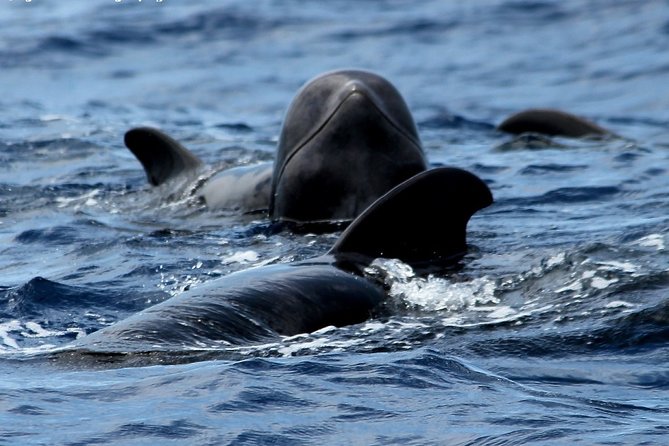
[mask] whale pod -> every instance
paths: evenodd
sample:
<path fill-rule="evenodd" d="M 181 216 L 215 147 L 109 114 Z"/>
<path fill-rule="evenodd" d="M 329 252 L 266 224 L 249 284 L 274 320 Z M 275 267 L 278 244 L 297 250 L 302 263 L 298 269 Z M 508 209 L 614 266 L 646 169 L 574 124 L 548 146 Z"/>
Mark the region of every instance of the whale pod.
<path fill-rule="evenodd" d="M 198 192 L 209 208 L 232 208 L 246 212 L 266 210 L 273 220 L 298 223 L 350 222 L 375 200 L 401 182 L 426 169 L 427 165 L 413 118 L 404 100 L 392 84 L 379 75 L 361 70 L 342 70 L 323 74 L 310 81 L 299 91 L 286 112 L 273 165 L 264 164 L 223 171 L 208 180 Z M 173 178 L 196 172 L 202 165 L 201 161 L 175 140 L 157 129 L 143 127 L 129 130 L 125 136 L 125 144 L 141 162 L 152 185 L 159 185 Z"/>
<path fill-rule="evenodd" d="M 486 185 L 476 176 L 463 170 L 451 168 L 438 168 L 421 173 L 402 183 L 377 200 L 354 221 L 325 256 L 294 263 L 260 267 L 234 273 L 193 288 L 117 323 L 82 338 L 71 347 L 80 350 L 98 352 L 134 352 L 179 349 L 245 343 L 315 331 L 326 326 L 341 326 L 363 322 L 373 315 L 387 297 L 383 286 L 363 276 L 362 271 L 375 258 L 380 256 L 397 258 L 418 268 L 431 263 L 446 266 L 458 261 L 466 251 L 466 227 L 471 214 L 492 203 L 492 195 Z"/>

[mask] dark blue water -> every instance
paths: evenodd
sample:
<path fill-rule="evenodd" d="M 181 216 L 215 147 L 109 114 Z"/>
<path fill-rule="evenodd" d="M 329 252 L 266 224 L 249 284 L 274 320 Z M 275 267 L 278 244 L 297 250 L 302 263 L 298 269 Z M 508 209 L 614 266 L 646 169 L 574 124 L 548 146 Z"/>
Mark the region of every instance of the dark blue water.
<path fill-rule="evenodd" d="M 669 260 L 667 233 L 669 226 L 669 82 L 669 4 L 664 1 L 574 1 L 485 0 L 468 2 L 343 1 L 323 2 L 168 1 L 1 1 L 0 8 L 0 368 L 0 444 L 482 444 L 666 444 L 669 433 Z M 272 231 L 264 218 L 209 211 L 150 189 L 139 164 L 122 144 L 122 133 L 136 125 L 154 125 L 172 134 L 212 165 L 236 165 L 272 159 L 285 108 L 301 84 L 323 71 L 345 67 L 369 68 L 392 80 L 411 106 L 430 162 L 472 170 L 490 185 L 497 203 L 474 217 L 469 225 L 471 250 L 457 274 L 419 279 L 398 262 L 377 262 L 375 270 L 389 277 L 393 315 L 352 327 L 327 329 L 266 344 L 183 352 L 159 358 L 63 357 L 55 353 L 72 341 L 198 284 L 256 265 L 287 262 L 320 254 L 330 247 L 338 234 L 312 236 Z M 493 127 L 511 113 L 528 107 L 557 107 L 589 118 L 623 137 L 603 140 L 554 139 L 547 144 L 497 133 Z"/>

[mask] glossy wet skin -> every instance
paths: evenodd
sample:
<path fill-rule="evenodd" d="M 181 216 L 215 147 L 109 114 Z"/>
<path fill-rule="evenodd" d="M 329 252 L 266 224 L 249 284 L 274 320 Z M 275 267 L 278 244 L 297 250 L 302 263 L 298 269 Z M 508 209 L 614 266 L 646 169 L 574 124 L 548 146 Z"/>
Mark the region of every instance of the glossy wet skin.
<path fill-rule="evenodd" d="M 277 265 L 238 272 L 195 288 L 83 338 L 71 347 L 77 349 L 102 352 L 159 350 L 214 345 L 221 342 L 228 344 L 241 344 L 273 338 L 311 332 L 329 325 L 341 326 L 362 322 L 370 317 L 375 307 L 386 298 L 381 287 L 358 276 L 343 271 L 330 264 L 328 257 L 301 264 Z"/>
<path fill-rule="evenodd" d="M 376 199 L 401 182 L 426 169 L 427 165 L 413 118 L 399 92 L 384 78 L 366 71 L 344 70 L 321 75 L 308 83 L 297 95 L 288 109 L 280 137 L 274 169 L 270 211 L 271 219 L 305 223 L 331 221 L 350 221 Z"/>
<path fill-rule="evenodd" d="M 271 191 L 272 163 L 261 163 L 253 165 L 236 167 L 222 171 L 207 180 L 198 193 L 210 209 L 233 209 L 248 213 L 267 211 L 269 204 L 269 198 Z"/>
<path fill-rule="evenodd" d="M 564 111 L 553 109 L 528 109 L 515 114 L 505 119 L 498 127 L 498 129 L 505 132 L 514 134 L 529 133 L 535 133 L 553 136 L 562 136 L 575 138 L 589 136 L 600 136 L 613 135 L 609 131 L 585 119 Z"/>
<path fill-rule="evenodd" d="M 246 213 L 269 209 L 270 219 L 302 224 L 350 222 L 380 196 L 412 176 L 428 168 L 414 121 L 405 102 L 395 87 L 381 76 L 361 70 L 343 70 L 324 74 L 307 83 L 296 95 L 285 116 L 273 168 L 263 165 L 229 169 L 209 179 L 199 193 L 210 208 L 236 209 Z M 142 163 L 151 184 L 158 185 L 198 169 L 202 164 L 193 154 L 170 137 L 155 129 L 139 128 L 130 130 L 126 135 L 126 144 Z"/>

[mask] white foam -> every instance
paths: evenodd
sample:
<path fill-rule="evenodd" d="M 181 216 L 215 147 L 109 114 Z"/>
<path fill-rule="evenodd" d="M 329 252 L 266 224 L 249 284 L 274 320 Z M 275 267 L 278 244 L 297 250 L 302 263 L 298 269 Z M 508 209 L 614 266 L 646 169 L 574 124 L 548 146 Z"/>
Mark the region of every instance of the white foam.
<path fill-rule="evenodd" d="M 566 285 L 555 290 L 556 293 L 561 293 L 567 291 L 579 292 L 588 287 L 600 290 L 607 288 L 611 285 L 620 281 L 620 279 L 615 277 L 611 278 L 605 278 L 598 275 L 598 272 L 614 272 L 633 273 L 639 270 L 637 266 L 628 262 L 608 261 L 606 262 L 598 262 L 599 267 L 595 270 L 588 270 L 581 273 L 581 277 Z M 581 264 L 591 263 L 590 260 Z"/>
<path fill-rule="evenodd" d="M 665 244 L 664 235 L 660 234 L 651 234 L 641 238 L 636 241 L 637 244 L 641 246 L 658 249 L 656 250 L 660 251 L 665 249 Z"/>
<path fill-rule="evenodd" d="M 94 198 L 102 192 L 98 189 L 94 189 L 77 197 L 68 198 L 62 197 L 57 197 L 56 200 L 57 206 L 61 208 L 67 207 L 74 203 L 74 209 L 79 210 L 83 204 L 83 206 L 94 206 L 98 205 L 98 201 Z"/>
<path fill-rule="evenodd" d="M 330 325 L 325 327 L 324 327 L 317 330 L 312 333 L 315 334 L 320 335 L 332 332 L 337 330 L 338 328 L 332 325 Z"/>
<path fill-rule="evenodd" d="M 522 324 L 522 319 L 537 313 L 544 313 L 554 308 L 554 305 L 546 305 L 538 308 L 526 309 L 523 311 L 517 311 L 509 307 L 498 307 L 502 309 L 497 313 L 497 307 L 487 307 L 482 310 L 492 310 L 487 316 L 490 320 L 481 322 L 467 322 L 457 318 L 444 318 L 441 323 L 446 327 L 469 327 L 482 326 L 516 321 L 516 325 Z"/>
<path fill-rule="evenodd" d="M 454 282 L 448 279 L 430 275 L 427 278 L 416 276 L 411 266 L 394 259 L 376 259 L 369 267 L 365 269 L 365 273 L 373 277 L 382 278 L 390 288 L 389 295 L 407 304 L 408 306 L 428 311 L 448 311 L 455 312 L 472 308 L 483 305 L 497 305 L 500 301 L 495 295 L 496 286 L 494 281 L 485 276 L 465 282 Z"/>
<path fill-rule="evenodd" d="M 24 326 L 27 331 L 22 331 L 21 334 L 26 337 L 37 338 L 47 337 L 52 336 L 60 336 L 66 333 L 62 331 L 54 331 L 45 329 L 37 323 L 29 321 L 24 324 Z"/>
<path fill-rule="evenodd" d="M 14 331 L 18 331 L 22 329 L 22 324 L 17 320 L 12 320 L 4 323 L 0 323 L 0 338 L 3 344 L 13 349 L 20 349 L 15 339 L 11 337 L 9 333 Z"/>
<path fill-rule="evenodd" d="M 601 270 L 619 270 L 626 273 L 633 273 L 638 271 L 639 267 L 629 262 L 609 261 L 604 262 L 598 262 Z"/>
<path fill-rule="evenodd" d="M 625 301 L 621 301 L 619 300 L 617 301 L 612 301 L 605 305 L 605 308 L 613 309 L 622 308 L 633 308 L 636 306 L 633 304 Z"/>
<path fill-rule="evenodd" d="M 370 322 L 368 322 L 361 327 L 361 330 L 366 332 L 371 333 L 383 330 L 386 326 L 386 324 L 374 321 Z"/>
<path fill-rule="evenodd" d="M 594 277 L 591 281 L 590 283 L 591 287 L 598 289 L 604 289 L 608 287 L 610 285 L 614 283 L 618 282 L 618 279 L 612 279 L 608 280 L 600 277 Z"/>
<path fill-rule="evenodd" d="M 487 316 L 488 318 L 493 319 L 499 320 L 503 319 L 507 319 L 518 314 L 518 312 L 509 306 L 500 306 L 492 309 L 492 310 Z"/>
<path fill-rule="evenodd" d="M 411 266 L 396 259 L 376 259 L 363 271 L 366 273 L 373 276 L 381 276 L 385 278 L 386 282 L 390 283 L 399 280 L 407 280 L 416 276 Z"/>
<path fill-rule="evenodd" d="M 546 268 L 551 268 L 558 265 L 562 264 L 565 262 L 566 256 L 565 252 L 561 252 L 549 258 L 546 262 Z"/>
<path fill-rule="evenodd" d="M 255 262 L 259 260 L 259 255 L 257 252 L 250 250 L 244 251 L 238 251 L 231 254 L 224 258 L 221 262 L 225 265 L 235 263 L 239 263 L 243 264 Z"/>
<path fill-rule="evenodd" d="M 576 281 L 555 290 L 556 293 L 561 293 L 567 291 L 571 291 L 578 292 L 582 290 L 583 286 L 580 280 L 576 280 Z"/>
<path fill-rule="evenodd" d="M 359 339 L 353 339 L 341 341 L 333 341 L 329 338 L 325 337 L 320 337 L 309 341 L 301 342 L 278 347 L 277 352 L 284 356 L 288 357 L 305 350 L 317 351 L 326 348 L 332 351 L 343 351 L 359 343 Z"/>
<path fill-rule="evenodd" d="M 19 352 L 28 354 L 37 353 L 51 350 L 56 348 L 53 344 L 46 344 L 24 348 L 20 347 L 17 341 L 10 333 L 17 332 L 25 338 L 43 338 L 64 336 L 71 333 L 76 333 L 77 340 L 86 333 L 80 328 L 68 328 L 65 330 L 47 330 L 38 323 L 33 321 L 23 322 L 16 320 L 12 320 L 4 323 L 0 323 L 0 339 L 3 345 L 0 345 L 0 353 Z"/>
<path fill-rule="evenodd" d="M 439 311 L 443 310 L 458 311 L 471 308 L 478 305 L 495 304 L 499 303 L 499 299 L 494 295 L 495 289 L 495 283 L 485 276 L 468 282 L 458 282 L 454 283 L 446 279 L 431 276 L 426 279 L 422 278 L 415 278 L 406 282 L 396 282 L 392 284 L 389 294 L 395 297 L 399 297 L 409 304 L 428 311 Z"/>

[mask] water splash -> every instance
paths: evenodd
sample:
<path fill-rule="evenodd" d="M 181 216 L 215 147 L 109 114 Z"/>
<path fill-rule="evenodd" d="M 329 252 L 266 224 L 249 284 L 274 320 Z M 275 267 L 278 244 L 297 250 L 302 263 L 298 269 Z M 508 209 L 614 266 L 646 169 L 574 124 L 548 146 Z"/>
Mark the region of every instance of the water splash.
<path fill-rule="evenodd" d="M 500 303 L 500 299 L 495 295 L 496 287 L 495 282 L 486 276 L 463 282 L 459 282 L 451 278 L 438 277 L 434 275 L 423 277 L 417 276 L 410 266 L 398 260 L 376 259 L 364 272 L 372 277 L 381 278 L 390 289 L 389 293 L 390 297 L 401 302 L 409 308 L 429 312 L 458 312 L 484 306 L 494 306 Z"/>
<path fill-rule="evenodd" d="M 48 351 L 56 347 L 55 345 L 48 343 L 27 347 L 22 346 L 20 342 L 27 339 L 46 339 L 51 340 L 64 337 L 69 338 L 73 336 L 78 339 L 86 334 L 82 328 L 71 327 L 61 330 L 50 330 L 44 327 L 35 321 L 27 321 L 11 320 L 6 322 L 0 323 L 0 353 L 11 353 L 18 352 L 26 354 Z"/>
<path fill-rule="evenodd" d="M 643 247 L 654 248 L 658 251 L 665 251 L 665 239 L 664 235 L 660 234 L 651 234 L 641 238 L 636 241 L 636 244 Z"/>
<path fill-rule="evenodd" d="M 257 262 L 260 257 L 259 253 L 255 251 L 249 250 L 245 250 L 241 251 L 237 251 L 233 252 L 221 260 L 224 265 L 235 263 L 249 264 Z"/>

